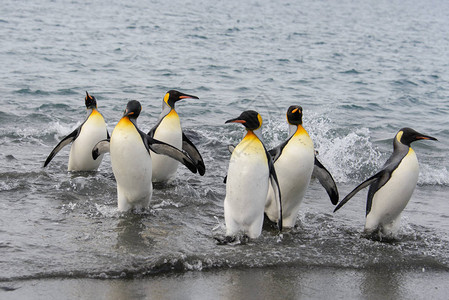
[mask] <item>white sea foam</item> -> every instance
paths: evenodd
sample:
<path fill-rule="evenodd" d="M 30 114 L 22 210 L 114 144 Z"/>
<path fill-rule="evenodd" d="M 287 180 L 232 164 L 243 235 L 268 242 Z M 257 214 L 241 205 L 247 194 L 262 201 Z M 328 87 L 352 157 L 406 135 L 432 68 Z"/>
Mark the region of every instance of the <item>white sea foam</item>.
<path fill-rule="evenodd" d="M 116 206 L 112 206 L 102 205 L 96 203 L 95 205 L 96 211 L 99 215 L 109 218 L 111 218 L 119 215 L 119 213 Z"/>
<path fill-rule="evenodd" d="M 304 126 L 313 140 L 315 148 L 318 152 L 317 156 L 320 161 L 329 171 L 337 182 L 347 182 L 355 179 L 360 180 L 374 173 L 382 165 L 382 154 L 379 150 L 373 143 L 371 139 L 371 134 L 369 128 L 355 128 L 348 132 L 340 128 L 329 119 L 312 112 L 304 118 Z"/>
<path fill-rule="evenodd" d="M 44 129 L 44 132 L 54 134 L 52 133 L 56 133 L 56 138 L 62 138 L 66 136 L 71 133 L 74 129 L 81 125 L 80 121 L 75 124 L 61 124 L 61 123 L 57 121 L 55 122 L 51 122 L 48 127 Z"/>
<path fill-rule="evenodd" d="M 419 174 L 418 184 L 423 185 L 449 185 L 449 172 L 447 168 L 443 166 L 441 166 L 437 167 L 426 164 L 420 163 L 420 176 Z"/>

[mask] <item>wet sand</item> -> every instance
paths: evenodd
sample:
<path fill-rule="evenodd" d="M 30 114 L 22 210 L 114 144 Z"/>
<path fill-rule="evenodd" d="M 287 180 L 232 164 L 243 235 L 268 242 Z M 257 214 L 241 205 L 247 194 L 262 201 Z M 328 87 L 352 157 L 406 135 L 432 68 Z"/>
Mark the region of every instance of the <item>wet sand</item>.
<path fill-rule="evenodd" d="M 360 270 L 323 267 L 274 267 L 270 268 L 235 269 L 200 271 L 160 275 L 134 279 L 48 279 L 1 282 L 0 299 L 448 299 L 449 293 L 449 272 L 423 269 L 417 270 L 390 270 L 386 268 L 377 268 Z"/>

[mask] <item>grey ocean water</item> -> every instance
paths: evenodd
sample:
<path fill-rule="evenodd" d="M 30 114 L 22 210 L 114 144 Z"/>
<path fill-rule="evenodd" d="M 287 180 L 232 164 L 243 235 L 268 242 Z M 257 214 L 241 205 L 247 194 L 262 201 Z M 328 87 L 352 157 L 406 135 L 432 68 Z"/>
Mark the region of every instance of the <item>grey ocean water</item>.
<path fill-rule="evenodd" d="M 248 295 L 323 298 L 339 295 L 357 297 L 382 293 L 385 297 L 432 296 L 444 298 L 449 290 L 447 285 L 449 266 L 449 160 L 447 156 L 449 133 L 449 22 L 447 1 L 163 1 L 58 1 L 2 1 L 0 13 L 0 124 L 0 254 L 0 297 L 57 296 L 69 290 L 73 298 L 83 291 L 108 290 L 107 298 L 113 298 L 114 290 L 149 288 L 123 296 L 143 298 L 162 285 L 176 298 L 190 297 L 184 292 L 207 298 L 215 291 L 224 291 L 224 299 Z M 335 214 L 326 193 L 316 180 L 312 182 L 303 203 L 297 228 L 280 236 L 275 232 L 264 231 L 262 237 L 245 245 L 218 247 L 213 237 L 224 233 L 223 202 L 226 188 L 223 182 L 229 158 L 227 145 L 239 143 L 244 128 L 223 123 L 246 109 L 258 110 L 264 119 L 264 141 L 269 149 L 287 138 L 286 111 L 291 104 L 300 104 L 304 110 L 304 126 L 313 139 L 321 161 L 333 175 L 342 197 L 380 167 L 392 152 L 392 139 L 399 128 L 407 126 L 438 138 L 439 142 L 416 142 L 414 146 L 421 168 L 418 186 L 403 215 L 398 241 L 381 243 L 360 238 L 364 223 L 366 190 L 359 194 Z M 121 214 L 116 211 L 116 188 L 108 155 L 97 173 L 66 173 L 69 147 L 59 153 L 46 169 L 42 168 L 43 162 L 54 146 L 85 119 L 84 95 L 86 90 L 95 96 L 111 132 L 129 100 L 138 99 L 144 107 L 137 124 L 146 132 L 156 123 L 164 94 L 170 88 L 198 96 L 200 100 L 186 100 L 176 105 L 183 126 L 204 157 L 207 170 L 203 178 L 180 166 L 176 179 L 169 184 L 155 186 L 151 208 L 140 214 Z M 45 282 L 40 295 L 35 293 L 37 282 Z M 68 284 L 70 279 L 87 280 L 82 284 Z M 206 285 L 188 285 L 206 279 Z M 299 294 L 286 294 L 290 288 Z M 254 291 L 245 288 L 254 284 Z"/>

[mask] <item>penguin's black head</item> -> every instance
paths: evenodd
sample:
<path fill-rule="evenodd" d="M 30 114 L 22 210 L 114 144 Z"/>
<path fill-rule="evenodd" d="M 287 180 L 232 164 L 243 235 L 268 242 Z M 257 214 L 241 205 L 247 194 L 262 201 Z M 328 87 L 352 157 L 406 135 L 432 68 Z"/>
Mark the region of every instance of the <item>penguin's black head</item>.
<path fill-rule="evenodd" d="M 164 97 L 164 102 L 169 106 L 172 108 L 174 108 L 177 101 L 188 98 L 198 99 L 200 99 L 196 96 L 185 94 L 175 90 L 169 90 Z"/>
<path fill-rule="evenodd" d="M 255 130 L 259 129 L 262 125 L 262 119 L 260 115 L 260 114 L 253 110 L 249 110 L 242 112 L 242 113 L 239 117 L 232 119 L 226 121 L 225 123 L 240 123 L 244 125 L 248 130 Z"/>
<path fill-rule="evenodd" d="M 302 107 L 298 105 L 293 105 L 289 107 L 287 113 L 287 120 L 289 124 L 294 125 L 302 125 Z"/>
<path fill-rule="evenodd" d="M 141 105 L 139 101 L 135 100 L 130 100 L 132 101 L 129 101 L 123 115 L 123 117 L 127 116 L 131 119 L 136 119 L 139 115 L 141 111 Z"/>
<path fill-rule="evenodd" d="M 95 97 L 88 94 L 87 90 L 86 92 L 85 103 L 87 109 L 90 109 L 97 108 L 97 103 Z"/>
<path fill-rule="evenodd" d="M 396 140 L 401 143 L 405 145 L 410 146 L 411 143 L 418 140 L 433 140 L 437 141 L 437 139 L 433 137 L 426 135 L 420 133 L 410 128 L 404 128 L 400 129 L 396 136 Z"/>

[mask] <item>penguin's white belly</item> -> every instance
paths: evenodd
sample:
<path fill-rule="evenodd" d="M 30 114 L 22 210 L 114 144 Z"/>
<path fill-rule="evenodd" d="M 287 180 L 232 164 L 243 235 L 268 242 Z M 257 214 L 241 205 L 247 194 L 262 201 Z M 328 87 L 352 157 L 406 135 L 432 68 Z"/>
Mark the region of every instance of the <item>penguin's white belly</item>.
<path fill-rule="evenodd" d="M 410 148 L 409 152 L 403 159 L 400 164 L 393 173 L 389 181 L 381 188 L 376 192 L 372 200 L 372 206 L 369 214 L 367 215 L 365 227 L 365 231 L 373 231 L 379 226 L 383 227 L 392 224 L 398 218 L 410 199 L 418 181 L 419 169 L 418 161 L 413 150 Z"/>
<path fill-rule="evenodd" d="M 180 119 L 165 117 L 159 125 L 155 133 L 154 138 L 161 141 L 173 146 L 178 149 L 182 149 L 182 132 L 179 120 Z M 166 181 L 174 177 L 178 167 L 179 162 L 167 156 L 157 154 L 151 151 L 151 155 L 153 163 L 153 182 L 159 182 Z"/>
<path fill-rule="evenodd" d="M 143 143 L 143 142 L 137 130 L 128 128 L 116 128 L 114 130 L 110 143 L 110 153 L 113 172 L 117 182 L 118 204 L 119 211 L 125 211 L 134 208 L 147 208 L 152 194 L 152 163 L 151 158 Z"/>
<path fill-rule="evenodd" d="M 92 148 L 100 141 L 107 138 L 107 130 L 106 125 L 102 117 L 101 118 L 95 117 L 90 117 L 83 125 L 79 135 L 72 144 L 69 157 L 68 171 L 93 171 L 98 168 L 103 158 L 102 154 L 94 161 L 92 157 Z"/>
<path fill-rule="evenodd" d="M 283 217 L 283 227 L 294 227 L 299 209 L 299 208 L 310 181 L 314 166 L 314 149 L 312 143 L 305 145 L 298 142 L 293 143 L 289 143 L 283 150 L 282 154 L 274 164 L 281 192 Z M 273 191 L 270 186 L 265 211 L 270 220 L 277 221 L 278 217 L 278 210 Z"/>
<path fill-rule="evenodd" d="M 226 197 L 224 201 L 224 207 L 226 227 L 228 236 L 234 235 L 240 232 L 247 234 L 251 238 L 255 238 L 259 236 L 262 228 L 264 207 L 268 188 L 269 171 L 265 152 L 263 148 L 259 151 L 237 146 L 232 155 L 229 165 L 226 187 Z"/>

